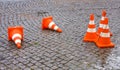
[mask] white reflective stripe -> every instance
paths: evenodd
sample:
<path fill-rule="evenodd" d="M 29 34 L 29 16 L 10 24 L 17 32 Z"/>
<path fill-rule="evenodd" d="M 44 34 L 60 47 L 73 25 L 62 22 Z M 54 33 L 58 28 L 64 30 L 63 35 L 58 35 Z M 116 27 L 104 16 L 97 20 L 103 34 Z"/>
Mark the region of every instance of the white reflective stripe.
<path fill-rule="evenodd" d="M 96 32 L 96 29 L 94 28 L 90 29 L 92 28 L 88 28 L 87 31 L 88 32 Z"/>
<path fill-rule="evenodd" d="M 107 25 L 103 25 L 103 29 L 109 29 L 109 26 Z"/>
<path fill-rule="evenodd" d="M 102 28 L 103 28 L 104 24 L 99 24 L 99 27 Z"/>
<path fill-rule="evenodd" d="M 89 24 L 94 24 L 94 19 L 92 22 L 90 19 Z"/>
<path fill-rule="evenodd" d="M 16 39 L 15 42 L 15 44 L 20 43 L 21 43 L 21 40 L 20 39 Z"/>
<path fill-rule="evenodd" d="M 105 17 L 102 16 L 101 20 L 104 20 Z"/>
<path fill-rule="evenodd" d="M 110 37 L 110 32 L 106 33 L 101 32 L 100 35 L 102 37 Z"/>
<path fill-rule="evenodd" d="M 51 28 L 53 24 L 54 24 L 56 23 L 52 22 L 47 26 L 50 28 Z"/>
<path fill-rule="evenodd" d="M 12 36 L 12 40 L 14 40 L 14 38 L 18 37 L 22 38 L 20 34 L 15 34 Z"/>
<path fill-rule="evenodd" d="M 57 30 L 58 28 L 58 26 L 56 26 L 55 25 L 54 30 Z"/>

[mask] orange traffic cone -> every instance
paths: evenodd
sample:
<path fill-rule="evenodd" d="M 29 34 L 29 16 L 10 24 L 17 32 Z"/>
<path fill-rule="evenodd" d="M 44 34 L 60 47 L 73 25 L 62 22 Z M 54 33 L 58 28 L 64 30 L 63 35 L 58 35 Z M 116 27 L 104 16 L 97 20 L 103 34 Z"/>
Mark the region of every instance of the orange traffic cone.
<path fill-rule="evenodd" d="M 105 18 L 104 23 L 105 23 L 107 24 L 103 26 L 103 28 L 102 32 L 101 32 L 99 37 L 97 41 L 96 40 L 96 45 L 100 48 L 109 48 L 114 47 L 114 45 L 111 41 L 110 39 L 110 35 L 109 26 L 107 25 L 108 23 L 108 18 Z"/>
<path fill-rule="evenodd" d="M 90 17 L 90 22 L 89 22 L 87 31 L 84 37 L 83 41 L 94 42 L 96 41 L 98 37 L 96 33 L 96 29 L 95 26 L 96 28 L 94 21 L 94 14 L 91 14 Z"/>
<path fill-rule="evenodd" d="M 104 9 L 102 12 L 102 16 L 100 22 L 99 27 L 97 31 L 98 36 L 101 32 L 102 32 L 104 23 L 103 24 L 104 19 L 106 16 L 106 11 Z"/>
<path fill-rule="evenodd" d="M 100 22 L 99 27 L 97 31 L 97 35 L 100 35 L 101 31 L 102 32 L 104 24 L 103 22 L 105 17 L 106 17 L 106 10 L 103 10 L 102 12 L 102 16 Z M 110 36 L 112 36 L 112 33 L 110 31 Z M 106 23 L 105 22 L 105 24 L 106 24 Z"/>
<path fill-rule="evenodd" d="M 20 47 L 21 49 L 21 40 L 23 40 L 23 27 L 21 26 L 16 26 L 14 27 L 8 27 L 8 40 L 13 40 L 19 49 Z"/>
<path fill-rule="evenodd" d="M 51 16 L 47 17 L 42 19 L 42 29 L 51 29 L 61 33 L 62 31 L 53 21 L 53 17 Z"/>

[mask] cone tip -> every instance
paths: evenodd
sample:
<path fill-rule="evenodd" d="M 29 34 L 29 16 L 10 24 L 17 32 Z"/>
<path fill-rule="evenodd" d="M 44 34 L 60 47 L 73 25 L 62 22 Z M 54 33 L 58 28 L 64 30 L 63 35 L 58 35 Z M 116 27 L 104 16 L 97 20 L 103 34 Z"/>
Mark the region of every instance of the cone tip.
<path fill-rule="evenodd" d="M 102 10 L 102 16 L 104 16 L 105 18 L 106 14 L 106 10 Z"/>
<path fill-rule="evenodd" d="M 59 28 L 57 31 L 60 33 L 63 31 Z"/>
<path fill-rule="evenodd" d="M 94 20 L 94 14 L 90 14 L 90 20 Z"/>

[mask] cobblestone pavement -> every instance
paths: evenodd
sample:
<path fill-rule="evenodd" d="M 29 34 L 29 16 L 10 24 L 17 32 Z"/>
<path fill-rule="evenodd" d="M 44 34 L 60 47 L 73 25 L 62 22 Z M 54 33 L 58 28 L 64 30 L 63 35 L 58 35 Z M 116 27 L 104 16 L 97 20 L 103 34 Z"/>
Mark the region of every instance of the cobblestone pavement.
<path fill-rule="evenodd" d="M 0 70 L 120 70 L 120 19 L 120 0 L 0 0 L 0 53 Z M 98 28 L 99 21 L 101 17 L 101 13 L 102 9 L 106 9 L 107 11 L 107 16 L 109 17 L 110 21 L 109 23 L 111 31 L 114 35 L 110 38 L 115 44 L 115 48 L 112 48 L 100 49 L 95 46 L 94 43 L 88 43 L 82 42 L 83 37 L 87 29 L 87 25 L 89 21 L 89 14 L 94 12 L 95 16 L 95 22 Z M 10 26 L 18 26 L 16 25 L 20 25 L 24 26 L 24 40 L 22 43 L 22 47 L 21 49 L 17 49 L 16 45 L 12 42 L 7 40 L 7 27 Z M 58 33 L 54 31 L 48 30 L 41 31 L 41 19 L 47 16 L 52 16 L 54 17 L 54 21 L 63 31 L 62 33 Z"/>

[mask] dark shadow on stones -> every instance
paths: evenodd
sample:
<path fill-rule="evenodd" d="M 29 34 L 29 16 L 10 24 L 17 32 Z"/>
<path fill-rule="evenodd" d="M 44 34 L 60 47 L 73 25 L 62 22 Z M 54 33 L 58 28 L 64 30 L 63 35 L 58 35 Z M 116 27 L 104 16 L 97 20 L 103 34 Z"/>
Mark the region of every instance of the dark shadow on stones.
<path fill-rule="evenodd" d="M 5 59 L 6 58 L 2 55 L 0 55 L 0 61 Z"/>
<path fill-rule="evenodd" d="M 11 51 L 13 49 L 18 49 L 16 45 L 13 41 L 8 41 L 8 46 L 6 47 L 8 51 L 9 49 Z"/>
<path fill-rule="evenodd" d="M 42 16 L 46 14 L 47 14 L 49 13 L 44 11 L 40 11 L 36 13 L 39 14 L 37 16 L 43 15 Z"/>

